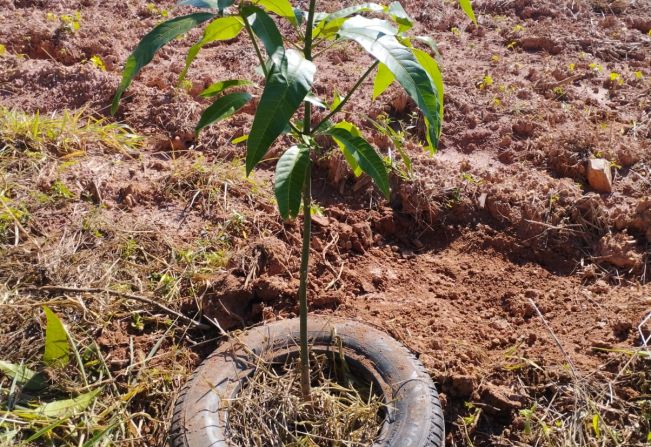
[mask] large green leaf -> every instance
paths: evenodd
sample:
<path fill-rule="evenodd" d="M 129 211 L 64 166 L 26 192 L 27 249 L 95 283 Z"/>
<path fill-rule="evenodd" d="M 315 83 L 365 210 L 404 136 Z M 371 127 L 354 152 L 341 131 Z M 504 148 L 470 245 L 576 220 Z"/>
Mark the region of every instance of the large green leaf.
<path fill-rule="evenodd" d="M 224 91 L 232 87 L 249 85 L 252 83 L 247 80 L 233 79 L 215 82 L 209 86 L 198 95 L 206 98 L 215 96 Z"/>
<path fill-rule="evenodd" d="M 97 389 L 86 393 L 82 394 L 74 398 L 56 401 L 43 404 L 34 408 L 15 408 L 14 413 L 24 419 L 44 419 L 63 418 L 70 417 L 83 411 L 92 403 L 101 389 Z"/>
<path fill-rule="evenodd" d="M 473 9 L 471 2 L 471 0 L 459 0 L 459 3 L 462 9 L 471 20 L 476 24 L 477 24 L 477 22 Z"/>
<path fill-rule="evenodd" d="M 43 389 L 47 386 L 47 381 L 43 374 L 32 370 L 23 364 L 16 364 L 0 360 L 0 371 L 15 380 L 18 385 L 26 389 L 35 391 Z"/>
<path fill-rule="evenodd" d="M 444 113 L 444 87 L 443 78 L 439 68 L 439 66 L 435 59 L 431 57 L 427 52 L 414 48 L 412 51 L 421 65 L 427 72 L 436 87 L 439 99 L 440 110 L 439 115 L 442 122 Z"/>
<path fill-rule="evenodd" d="M 255 4 L 259 5 L 265 9 L 278 15 L 290 21 L 293 25 L 297 26 L 298 22 L 293 8 L 289 0 L 256 0 Z"/>
<path fill-rule="evenodd" d="M 382 159 L 371 145 L 364 139 L 360 136 L 355 135 L 349 131 L 341 127 L 334 126 L 325 131 L 326 134 L 331 136 L 339 143 L 343 145 L 348 149 L 360 168 L 371 177 L 385 197 L 389 199 L 389 187 L 388 174 Z"/>
<path fill-rule="evenodd" d="M 395 77 L 389 68 L 385 64 L 379 63 L 378 70 L 374 79 L 372 98 L 374 100 L 384 92 L 394 81 Z"/>
<path fill-rule="evenodd" d="M 370 19 L 360 16 L 355 16 L 346 21 L 340 31 L 340 36 L 357 42 L 369 53 L 382 63 L 386 65 L 409 95 L 415 102 L 423 114 L 428 128 L 427 137 L 431 150 L 437 146 L 440 133 L 441 122 L 439 100 L 435 85 L 409 48 L 401 44 L 391 32 L 392 28 L 388 22 L 378 19 Z"/>
<path fill-rule="evenodd" d="M 242 13 L 247 19 L 254 33 L 262 42 L 270 59 L 279 49 L 284 49 L 282 36 L 275 23 L 271 17 L 263 10 L 255 6 L 247 5 L 242 8 Z"/>
<path fill-rule="evenodd" d="M 112 105 L 111 112 L 113 115 L 117 110 L 121 97 L 139 71 L 152 60 L 156 52 L 167 43 L 214 16 L 212 13 L 196 13 L 171 19 L 158 25 L 141 40 L 132 54 L 128 57 L 123 70 L 121 82 L 115 94 Z"/>
<path fill-rule="evenodd" d="M 247 176 L 264 156 L 271 145 L 288 125 L 290 119 L 311 89 L 316 68 L 312 62 L 305 59 L 301 53 L 293 49 L 289 49 L 284 52 L 274 54 L 274 61 L 261 97 L 247 142 L 246 170 Z"/>
<path fill-rule="evenodd" d="M 245 105 L 251 98 L 251 94 L 244 92 L 236 92 L 234 93 L 226 94 L 214 101 L 212 105 L 205 109 L 195 129 L 197 134 L 205 127 L 214 123 L 222 120 L 232 115 Z"/>
<path fill-rule="evenodd" d="M 184 0 L 177 3 L 180 5 L 186 5 L 193 6 L 199 8 L 204 8 L 215 9 L 221 11 L 223 11 L 226 7 L 231 6 L 234 2 L 234 0 Z"/>
<path fill-rule="evenodd" d="M 301 195 L 304 184 L 309 163 L 310 151 L 308 146 L 292 146 L 281 156 L 276 165 L 275 180 L 275 193 L 280 213 L 284 219 L 295 217 L 299 212 L 301 200 Z"/>
<path fill-rule="evenodd" d="M 179 80 L 184 79 L 191 64 L 203 46 L 213 42 L 233 39 L 239 34 L 244 27 L 244 23 L 242 18 L 238 16 L 227 16 L 218 18 L 211 22 L 205 29 L 202 39 L 190 48 L 187 53 L 185 66 L 179 77 Z"/>
<path fill-rule="evenodd" d="M 43 306 L 47 321 L 46 326 L 45 345 L 43 361 L 50 366 L 62 367 L 68 364 L 70 348 L 66 331 L 59 317 L 50 309 L 46 306 Z"/>

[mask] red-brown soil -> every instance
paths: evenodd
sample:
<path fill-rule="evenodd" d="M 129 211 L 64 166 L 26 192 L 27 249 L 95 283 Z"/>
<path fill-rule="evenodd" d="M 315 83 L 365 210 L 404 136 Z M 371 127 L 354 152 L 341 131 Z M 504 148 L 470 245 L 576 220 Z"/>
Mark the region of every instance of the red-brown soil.
<path fill-rule="evenodd" d="M 431 157 L 418 147 L 424 131 L 413 106 L 395 86 L 372 103 L 368 81 L 342 116 L 372 134 L 371 119 L 385 112 L 405 128 L 414 173 L 394 176 L 391 202 L 384 201 L 366 178 L 354 179 L 332 147 L 325 147 L 314 170 L 315 197 L 324 213 L 314 224 L 310 297 L 313 312 L 334 314 L 364 321 L 383 329 L 417 353 L 440 387 L 446 413 L 449 445 L 562 445 L 570 422 L 589 427 L 592 413 L 579 413 L 576 397 L 595 402 L 604 423 L 617 429 L 622 442 L 601 438 L 602 445 L 642 445 L 651 427 L 649 363 L 630 356 L 641 345 L 637 325 L 651 309 L 651 42 L 649 2 L 630 0 L 487 0 L 474 2 L 480 25 L 475 27 L 450 1 L 409 0 L 403 5 L 416 21 L 416 34 L 429 34 L 437 40 L 445 82 L 445 122 L 439 153 Z M 206 48 L 189 71 L 190 90 L 174 88 L 187 48 L 201 33 L 196 30 L 165 47 L 128 90 L 116 118 L 147 138 L 141 153 L 108 153 L 92 146 L 71 164 L 54 157 L 35 167 L 4 167 L 2 190 L 30 210 L 29 239 L 11 233 L 1 242 L 0 283 L 32 300 L 26 308 L 16 302 L 2 310 L 2 358 L 13 361 L 37 357 L 42 342 L 18 343 L 14 340 L 41 340 L 37 303 L 48 300 L 69 319 L 80 323 L 72 329 L 96 338 L 118 378 L 129 364 L 129 340 L 145 355 L 164 335 L 163 358 L 155 367 L 169 369 L 168 394 L 144 387 L 130 411 L 150 412 L 156 420 L 144 418 L 133 445 L 161 445 L 170 413 L 168 400 L 216 342 L 205 331 L 176 329 L 170 335 L 156 318 L 135 330 L 130 312 L 118 311 L 103 327 L 85 328 L 76 306 L 64 312 L 55 305 L 62 294 L 33 290 L 43 285 L 112 288 L 150 295 L 191 316 L 206 314 L 227 329 L 295 315 L 301 221 L 285 223 L 276 214 L 271 192 L 272 162 L 264 163 L 251 180 L 244 179 L 241 163 L 245 148 L 229 141 L 249 131 L 253 111 L 247 110 L 195 137 L 192 130 L 206 101 L 192 95 L 213 81 L 251 76 L 256 59 L 244 38 Z M 0 59 L 0 105 L 43 114 L 85 107 L 88 114 L 107 116 L 122 64 L 141 36 L 162 19 L 142 1 L 0 1 L 0 42 L 8 50 Z M 370 62 L 356 47 L 334 47 L 319 59 L 316 94 L 326 100 L 350 87 Z M 592 157 L 608 159 L 614 168 L 613 192 L 601 195 L 587 184 L 586 163 Z M 67 184 L 75 197 L 43 207 L 28 191 L 48 191 L 57 179 Z M 80 30 L 64 33 L 46 14 L 69 14 L 81 12 Z M 548 439 L 529 432 L 528 409 L 552 428 Z M 155 4 L 177 16 L 188 10 L 166 1 Z M 106 303 L 88 299 L 89 311 L 101 312 Z M 87 61 L 96 54 L 106 63 L 106 72 Z M 353 2 L 320 2 L 328 11 Z M 377 137 L 373 142 L 386 154 L 388 140 Z M 268 157 L 273 160 L 284 143 L 280 140 Z M 212 254 L 212 258 L 186 257 L 186 253 Z M 137 248 L 126 253 L 131 240 Z"/>

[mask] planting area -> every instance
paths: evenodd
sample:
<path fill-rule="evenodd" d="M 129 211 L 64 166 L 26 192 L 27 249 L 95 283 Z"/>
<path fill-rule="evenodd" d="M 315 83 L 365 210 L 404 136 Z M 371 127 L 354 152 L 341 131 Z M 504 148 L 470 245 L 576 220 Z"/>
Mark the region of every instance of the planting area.
<path fill-rule="evenodd" d="M 414 21 L 416 32 L 436 39 L 445 85 L 445 115 L 439 152 L 432 156 L 421 148 L 426 129 L 411 100 L 394 85 L 372 102 L 372 78 L 345 108 L 344 118 L 360 127 L 393 166 L 391 200 L 387 202 L 366 176 L 354 177 L 334 142 L 324 137 L 313 171 L 313 234 L 309 298 L 312 312 L 367 322 L 392 335 L 420 357 L 441 391 L 449 446 L 575 445 L 632 446 L 651 443 L 651 355 L 641 342 L 650 335 L 651 322 L 640 324 L 651 309 L 651 20 L 648 0 L 475 0 L 479 26 L 473 25 L 453 1 L 409 0 L 402 4 Z M 245 37 L 206 46 L 179 85 L 186 50 L 202 35 L 198 28 L 163 48 L 129 88 L 115 117 L 108 113 L 123 64 L 140 38 L 158 22 L 193 10 L 170 2 L 71 0 L 0 0 L 0 364 L 0 445 L 164 445 L 177 393 L 194 368 L 221 342 L 221 332 L 296 315 L 302 218 L 286 223 L 278 216 L 272 186 L 274 167 L 284 143 L 281 136 L 258 169 L 247 179 L 244 168 L 245 144 L 232 142 L 248 132 L 253 118 L 251 107 L 195 136 L 195 123 L 209 101 L 197 95 L 207 86 L 222 79 L 251 78 L 257 59 Z M 372 60 L 356 46 L 336 45 L 318 53 L 314 94 L 325 101 L 348 90 Z M 72 348 L 66 365 L 43 365 L 45 304 L 64 322 Z M 10 364 L 29 367 L 43 383 L 16 391 L 17 374 Z M 321 1 L 318 8 L 335 11 L 353 1 Z M 396 154 L 395 145 L 402 145 L 411 158 L 412 172 Z M 26 400 L 41 409 L 15 407 Z M 256 97 L 262 91 L 243 86 Z"/>

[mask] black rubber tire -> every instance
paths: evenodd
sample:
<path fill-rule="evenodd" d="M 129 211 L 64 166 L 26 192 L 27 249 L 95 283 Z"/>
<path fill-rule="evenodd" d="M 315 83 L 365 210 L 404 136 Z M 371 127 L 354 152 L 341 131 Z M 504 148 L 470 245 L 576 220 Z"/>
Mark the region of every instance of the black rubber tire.
<path fill-rule="evenodd" d="M 383 389 L 385 401 L 391 402 L 380 436 L 374 447 L 444 447 L 444 420 L 438 394 L 431 379 L 421 363 L 401 344 L 383 332 L 358 322 L 310 316 L 309 335 L 313 350 L 328 351 L 332 345 L 333 332 L 341 338 L 344 349 L 344 355 Z M 242 383 L 253 371 L 252 367 L 254 355 L 266 360 L 276 358 L 280 355 L 296 351 L 299 338 L 299 323 L 297 319 L 274 322 L 253 328 L 226 342 L 203 362 L 182 390 L 175 406 L 169 439 L 171 447 L 232 447 L 225 436 L 227 414 L 220 406 L 220 397 L 233 397 L 238 391 Z"/>

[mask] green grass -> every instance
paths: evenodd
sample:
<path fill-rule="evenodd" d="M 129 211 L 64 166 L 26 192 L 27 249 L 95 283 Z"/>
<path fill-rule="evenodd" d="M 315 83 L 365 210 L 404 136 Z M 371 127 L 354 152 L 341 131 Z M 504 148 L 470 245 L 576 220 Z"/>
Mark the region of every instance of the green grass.
<path fill-rule="evenodd" d="M 142 137 L 138 136 L 127 126 L 104 119 L 86 116 L 85 109 L 75 111 L 65 110 L 59 113 L 48 115 L 42 115 L 37 112 L 33 114 L 5 107 L 0 107 L 0 156 L 5 151 L 20 151 L 32 153 L 47 152 L 57 156 L 70 155 L 77 152 L 84 153 L 90 148 L 98 147 L 112 151 L 122 152 L 139 148 L 142 142 Z"/>

